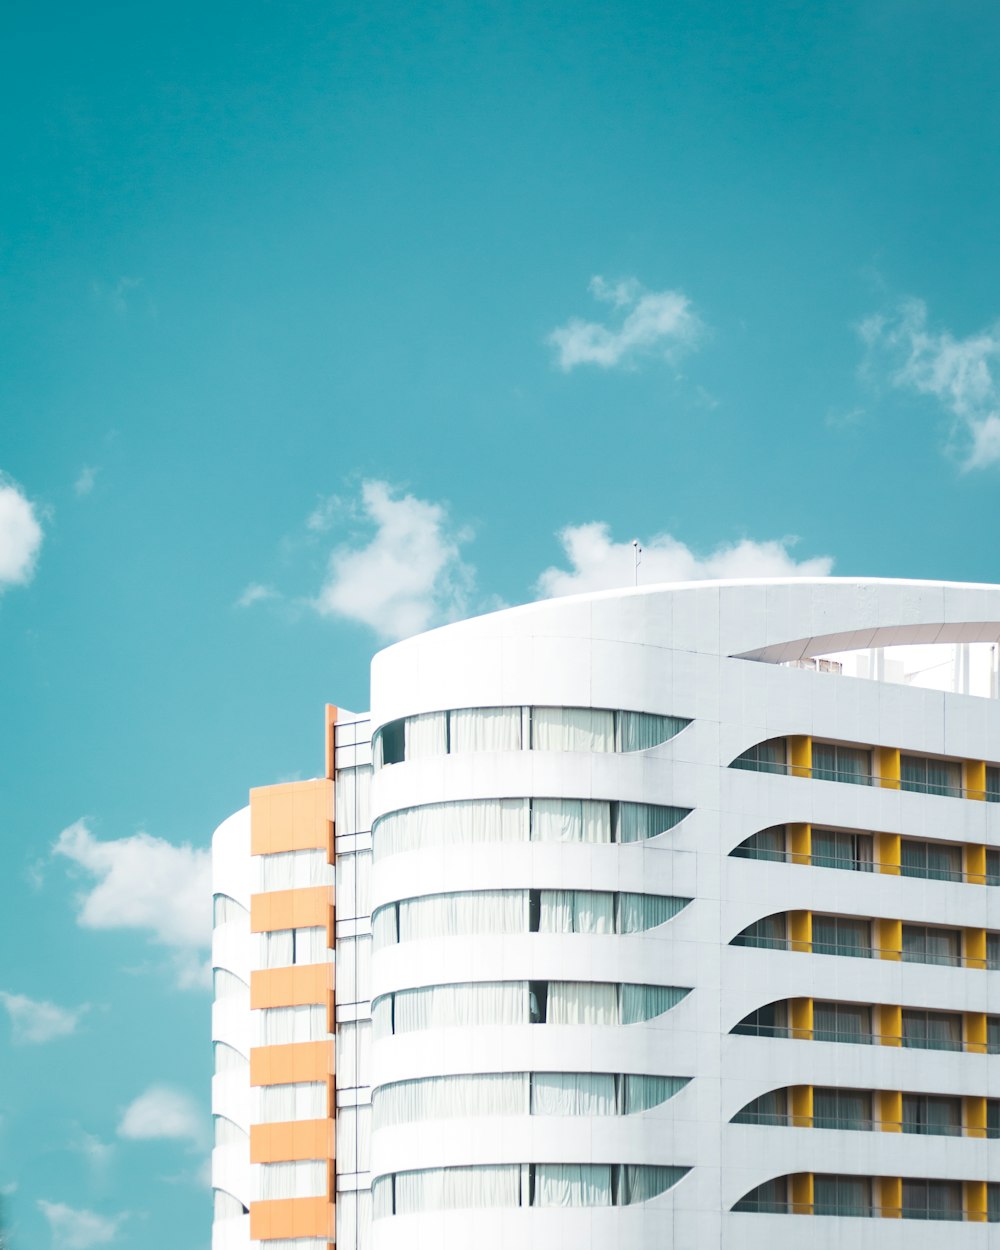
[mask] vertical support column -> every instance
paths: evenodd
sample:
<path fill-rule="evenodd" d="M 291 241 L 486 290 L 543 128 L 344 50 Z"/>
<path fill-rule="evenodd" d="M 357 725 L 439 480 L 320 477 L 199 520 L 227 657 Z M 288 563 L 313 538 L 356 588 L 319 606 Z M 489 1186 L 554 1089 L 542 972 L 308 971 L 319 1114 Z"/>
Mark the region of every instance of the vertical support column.
<path fill-rule="evenodd" d="M 808 735 L 794 735 L 787 738 L 790 770 L 791 776 L 804 777 L 810 777 L 812 773 L 812 738 Z"/>
<path fill-rule="evenodd" d="M 986 849 L 985 845 L 967 844 L 964 849 L 964 871 L 966 880 L 970 883 L 982 885 L 986 883 Z"/>
<path fill-rule="evenodd" d="M 791 1199 L 791 1209 L 793 1214 L 812 1215 L 814 1203 L 814 1178 L 812 1172 L 794 1174 L 790 1177 Z"/>
<path fill-rule="evenodd" d="M 898 961 L 902 960 L 902 920 L 887 918 L 881 918 L 876 921 L 876 944 L 878 948 L 879 958 L 887 960 Z"/>
<path fill-rule="evenodd" d="M 987 1053 L 987 1021 L 985 1013 L 973 1012 L 965 1012 L 963 1021 L 965 1033 L 964 1039 L 965 1049 L 977 1053 Z"/>
<path fill-rule="evenodd" d="M 807 823 L 792 823 L 787 826 L 788 834 L 788 844 L 791 862 L 797 864 L 811 864 L 811 841 L 812 825 Z"/>
<path fill-rule="evenodd" d="M 788 913 L 788 932 L 791 950 L 799 952 L 810 952 L 812 948 L 812 911 L 793 911 Z"/>
<path fill-rule="evenodd" d="M 900 790 L 900 749 L 890 747 L 878 747 L 876 753 L 876 770 L 880 785 L 884 788 Z"/>
<path fill-rule="evenodd" d="M 987 1185 L 985 1181 L 964 1181 L 964 1196 L 965 1217 L 969 1222 L 987 1222 L 988 1215 Z"/>
<path fill-rule="evenodd" d="M 791 1121 L 793 1127 L 812 1127 L 814 1112 L 814 1093 L 812 1085 L 793 1086 L 790 1091 L 791 1099 Z"/>
<path fill-rule="evenodd" d="M 965 967 L 985 969 L 987 965 L 987 947 L 986 930 L 978 928 L 965 928 L 963 932 L 963 956 Z"/>
<path fill-rule="evenodd" d="M 987 1137 L 987 1101 L 985 1096 L 968 1096 L 963 1099 L 963 1126 L 968 1137 L 983 1138 Z"/>
<path fill-rule="evenodd" d="M 902 1132 L 902 1092 L 894 1090 L 877 1091 L 875 1112 L 879 1123 L 878 1128 L 884 1132 Z"/>
<path fill-rule="evenodd" d="M 899 834 L 879 833 L 876 836 L 876 858 L 879 864 L 879 871 L 884 874 L 899 876 L 901 869 L 901 838 Z"/>
<path fill-rule="evenodd" d="M 986 766 L 985 761 L 975 761 L 965 761 L 963 767 L 963 786 L 965 793 L 964 797 L 976 800 L 986 800 Z"/>
<path fill-rule="evenodd" d="M 814 1020 L 813 998 L 797 998 L 791 1000 L 789 1005 L 791 1034 L 794 1039 L 805 1040 L 811 1040 L 813 1036 Z"/>
<path fill-rule="evenodd" d="M 877 1016 L 877 1026 L 880 1044 L 884 1045 L 900 1047 L 902 1043 L 902 1010 L 900 1006 L 891 1004 L 883 1004 L 876 1008 Z"/>
<path fill-rule="evenodd" d="M 878 1177 L 876 1184 L 876 1196 L 879 1208 L 879 1214 L 884 1218 L 902 1218 L 902 1179 L 898 1177 Z"/>

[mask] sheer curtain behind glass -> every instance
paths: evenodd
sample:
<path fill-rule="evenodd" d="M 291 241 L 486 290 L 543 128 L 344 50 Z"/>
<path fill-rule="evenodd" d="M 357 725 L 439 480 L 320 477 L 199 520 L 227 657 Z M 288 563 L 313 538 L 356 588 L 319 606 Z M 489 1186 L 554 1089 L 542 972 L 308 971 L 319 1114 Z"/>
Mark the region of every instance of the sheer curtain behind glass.
<path fill-rule="evenodd" d="M 526 932 L 528 927 L 528 892 L 524 890 L 497 890 L 481 892 L 466 892 L 436 895 L 401 901 L 398 905 L 398 940 L 402 942 L 416 939 L 481 934 L 513 934 Z"/>
<path fill-rule="evenodd" d="M 595 843 L 611 841 L 611 804 L 606 801 L 536 798 L 531 801 L 531 840 L 536 841 L 581 842 Z"/>
<path fill-rule="evenodd" d="M 539 750 L 591 752 L 607 752 L 615 750 L 614 712 L 587 708 L 533 707 L 531 715 L 532 737 L 532 749 Z"/>
<path fill-rule="evenodd" d="M 447 750 L 448 712 L 436 712 L 407 718 L 404 723 L 405 744 L 404 749 L 406 760 L 410 760 L 446 754 Z"/>
<path fill-rule="evenodd" d="M 389 814 L 376 822 L 373 834 L 375 858 L 380 859 L 388 855 L 442 845 L 510 842 L 525 841 L 528 837 L 528 799 L 473 800 L 422 805 Z"/>
<path fill-rule="evenodd" d="M 668 806 L 623 802 L 617 802 L 615 806 L 615 840 L 622 843 L 633 843 L 655 837 L 673 828 L 688 814 L 690 809 Z"/>
<path fill-rule="evenodd" d="M 611 1115 L 616 1113 L 616 1100 L 615 1077 L 610 1074 L 588 1073 L 533 1073 L 531 1079 L 531 1113 L 535 1115 L 582 1116 Z"/>
<path fill-rule="evenodd" d="M 540 896 L 539 932 L 586 933 L 614 933 L 614 897 L 612 893 L 567 890 L 561 891 L 541 890 Z"/>
<path fill-rule="evenodd" d="M 534 1206 L 587 1207 L 612 1205 L 611 1165 L 579 1164 L 537 1164 L 535 1169 Z"/>
<path fill-rule="evenodd" d="M 520 706 L 457 710 L 449 713 L 449 727 L 450 749 L 452 753 L 479 751 L 512 751 L 521 749 L 521 710 Z"/>
<path fill-rule="evenodd" d="M 615 715 L 615 749 L 620 752 L 627 752 L 650 749 L 676 736 L 690 721 L 682 718 L 637 712 L 619 711 Z"/>

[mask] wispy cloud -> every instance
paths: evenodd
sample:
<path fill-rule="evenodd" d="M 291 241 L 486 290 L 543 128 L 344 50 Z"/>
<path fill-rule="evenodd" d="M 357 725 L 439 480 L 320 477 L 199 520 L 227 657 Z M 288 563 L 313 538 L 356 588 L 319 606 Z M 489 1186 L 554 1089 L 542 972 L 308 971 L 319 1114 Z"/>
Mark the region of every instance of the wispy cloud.
<path fill-rule="evenodd" d="M 451 522 L 445 505 L 398 493 L 385 481 L 372 480 L 363 482 L 360 507 L 361 535 L 356 542 L 340 545 L 330 555 L 326 578 L 312 605 L 322 614 L 352 620 L 368 626 L 387 639 L 403 637 L 464 614 L 474 581 L 474 570 L 461 559 L 461 548 L 471 534 Z"/>
<path fill-rule="evenodd" d="M 130 1140 L 173 1140 L 187 1142 L 196 1148 L 205 1147 L 208 1139 L 208 1122 L 204 1112 L 190 1095 L 183 1091 L 168 1086 L 154 1085 L 142 1093 L 125 1110 L 117 1129 L 118 1137 Z"/>
<path fill-rule="evenodd" d="M 93 491 L 98 473 L 100 468 L 93 466 L 84 466 L 80 472 L 74 483 L 74 493 L 79 498 L 85 497 Z"/>
<path fill-rule="evenodd" d="M 722 546 L 703 556 L 698 555 L 682 542 L 666 533 L 641 544 L 640 584 L 749 577 L 826 576 L 832 570 L 833 559 L 827 555 L 797 561 L 789 550 L 797 540 L 788 538 L 759 542 L 748 539 Z M 551 567 L 543 571 L 537 582 L 539 595 L 551 597 L 633 585 L 635 552 L 632 541 L 614 542 L 607 522 L 595 522 L 563 528 L 558 535 L 569 564 L 569 569 Z"/>
<path fill-rule="evenodd" d="M 551 332 L 547 340 L 554 349 L 558 366 L 567 372 L 582 364 L 592 364 L 605 369 L 630 365 L 643 356 L 656 355 L 673 360 L 696 345 L 704 332 L 704 324 L 695 312 L 688 297 L 676 290 L 646 291 L 634 277 L 611 284 L 598 275 L 589 283 L 589 290 L 596 299 L 611 305 L 612 314 L 607 324 L 574 317 Z"/>
<path fill-rule="evenodd" d="M 257 603 L 273 599 L 279 597 L 279 592 L 270 586 L 255 582 L 249 584 L 243 591 L 236 601 L 236 606 L 243 608 L 249 607 Z"/>
<path fill-rule="evenodd" d="M 143 832 L 118 840 L 101 841 L 94 837 L 86 821 L 81 819 L 61 832 L 52 852 L 71 861 L 97 882 L 79 897 L 78 925 L 87 929 L 144 929 L 154 942 L 170 950 L 179 983 L 183 988 L 208 985 L 209 973 L 204 957 L 211 941 L 211 882 L 210 851 L 185 844 L 178 846 Z"/>
<path fill-rule="evenodd" d="M 1000 461 L 1000 388 L 995 370 L 1000 356 L 1000 322 L 966 338 L 956 338 L 948 329 L 930 329 L 926 302 L 911 298 L 902 301 L 891 313 L 870 316 L 857 327 L 868 352 L 864 368 L 870 375 L 887 374 L 891 386 L 934 398 L 951 417 L 951 447 L 965 470 L 982 468 Z"/>
<path fill-rule="evenodd" d="M 130 312 L 135 294 L 142 286 L 142 280 L 134 277 L 123 276 L 111 283 L 95 281 L 91 284 L 92 295 L 99 303 L 108 306 L 118 317 L 125 317 Z"/>
<path fill-rule="evenodd" d="M 110 1244 L 114 1241 L 121 1226 L 128 1216 L 124 1213 L 113 1216 L 104 1216 L 85 1209 L 73 1208 L 65 1204 L 40 1200 L 37 1205 L 49 1224 L 55 1250 L 88 1250 L 92 1247 Z"/>
<path fill-rule="evenodd" d="M 82 1016 L 89 1008 L 87 1004 L 72 1008 L 62 1007 L 47 1001 L 33 999 L 25 995 L 0 990 L 0 1002 L 7 1011 L 12 1026 L 12 1038 L 15 1044 L 42 1044 L 74 1033 Z"/>
<path fill-rule="evenodd" d="M 12 479 L 0 472 L 0 593 L 9 586 L 27 584 L 33 576 L 43 537 L 38 511 L 19 486 Z"/>

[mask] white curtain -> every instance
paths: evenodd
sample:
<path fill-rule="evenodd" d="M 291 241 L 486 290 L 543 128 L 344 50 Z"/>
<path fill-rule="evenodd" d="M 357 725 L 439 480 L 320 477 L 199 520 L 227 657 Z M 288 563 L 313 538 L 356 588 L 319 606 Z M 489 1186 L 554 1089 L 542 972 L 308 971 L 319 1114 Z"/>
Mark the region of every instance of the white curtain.
<path fill-rule="evenodd" d="M 294 1238 L 292 1239 L 267 1239 L 267 1250 L 327 1250 L 329 1244 L 326 1238 Z M 343 1250 L 347 1247 L 353 1246 L 353 1242 L 338 1242 L 339 1250 Z M 339 1194 L 337 1199 L 338 1207 L 337 1213 L 338 1223 L 338 1239 L 340 1225 L 339 1220 L 340 1214 L 339 1207 L 340 1199 Z"/>
<path fill-rule="evenodd" d="M 629 1024 L 647 1021 L 666 1012 L 676 1005 L 690 991 L 682 988 L 634 984 L 622 984 L 621 989 L 621 1024 Z"/>
<path fill-rule="evenodd" d="M 404 723 L 405 744 L 404 749 L 404 760 L 410 760 L 447 754 L 447 738 L 448 712 L 436 712 L 407 718 Z"/>
<path fill-rule="evenodd" d="M 521 749 L 521 709 L 519 706 L 456 710 L 449 713 L 449 748 L 451 753 L 478 751 L 511 751 Z"/>
<path fill-rule="evenodd" d="M 611 1205 L 612 1198 L 611 1177 L 611 1165 L 577 1164 L 538 1164 L 535 1169 L 534 1206 L 585 1207 Z"/>
<path fill-rule="evenodd" d="M 372 856 L 370 850 L 337 855 L 337 877 L 336 898 L 337 920 L 361 918 L 368 916 L 370 911 L 370 885 Z"/>
<path fill-rule="evenodd" d="M 358 991 L 358 981 L 357 938 L 337 937 L 337 944 L 335 970 L 335 992 L 337 1001 L 341 1004 L 360 1002 Z"/>
<path fill-rule="evenodd" d="M 372 935 L 362 935 L 355 939 L 357 960 L 356 979 L 357 1002 L 367 1002 L 370 998 L 371 972 Z"/>
<path fill-rule="evenodd" d="M 338 1023 L 336 1027 L 336 1074 L 338 1087 L 342 1089 L 354 1087 L 367 1087 L 370 1083 L 369 1065 L 372 1029 L 372 1021 L 361 1021 Z M 389 1001 L 387 996 L 383 1001 Z"/>
<path fill-rule="evenodd" d="M 266 892 L 289 889 L 334 884 L 334 867 L 329 864 L 325 850 L 300 850 L 300 851 L 251 856 L 252 872 L 256 878 L 254 892 Z"/>
<path fill-rule="evenodd" d="M 294 965 L 326 962 L 333 956 L 327 945 L 327 931 L 325 927 L 307 927 L 293 930 L 277 930 L 254 934 L 254 953 L 256 967 L 263 969 L 288 967 Z"/>
<path fill-rule="evenodd" d="M 246 1210 L 241 1202 L 224 1190 L 214 1189 L 214 1205 L 213 1216 L 215 1221 L 220 1221 L 232 1218 L 238 1218 L 246 1215 Z"/>
<path fill-rule="evenodd" d="M 214 1057 L 214 1072 L 218 1074 L 229 1071 L 241 1071 L 249 1068 L 249 1059 L 231 1046 L 223 1042 L 215 1041 L 213 1045 Z"/>
<path fill-rule="evenodd" d="M 397 903 L 391 903 L 376 909 L 372 916 L 372 928 L 374 949 L 379 950 L 397 943 L 399 939 L 398 928 Z"/>
<path fill-rule="evenodd" d="M 327 1118 L 329 1112 L 327 1083 L 320 1081 L 261 1086 L 254 1089 L 255 1112 L 254 1123 L 283 1123 L 300 1120 L 313 1120 Z"/>
<path fill-rule="evenodd" d="M 627 1114 L 636 1114 L 666 1102 L 688 1083 L 689 1078 L 635 1074 L 625 1074 L 622 1079 L 622 1113 Z"/>
<path fill-rule="evenodd" d="M 246 1131 L 238 1126 L 235 1122 L 222 1115 L 213 1116 L 214 1124 L 214 1143 L 216 1147 L 222 1147 L 230 1145 L 249 1146 L 249 1137 Z"/>
<path fill-rule="evenodd" d="M 344 1190 L 336 1194 L 336 1245 L 339 1250 L 356 1250 L 359 1240 L 358 1217 L 358 1191 Z"/>
<path fill-rule="evenodd" d="M 394 1178 L 391 1174 L 374 1178 L 372 1187 L 373 1209 L 373 1219 L 383 1218 L 393 1214 L 393 1198 Z"/>
<path fill-rule="evenodd" d="M 616 842 L 629 843 L 649 839 L 667 831 L 675 826 L 688 814 L 690 809 L 625 802 L 619 802 L 617 806 L 616 833 Z"/>
<path fill-rule="evenodd" d="M 371 1243 L 371 1228 L 373 1216 L 373 1197 L 370 1189 L 358 1192 L 358 1250 L 369 1250 Z M 341 1246 L 340 1250 L 345 1250 L 345 1247 Z"/>
<path fill-rule="evenodd" d="M 327 1012 L 325 1006 L 306 1005 L 300 1006 L 270 1008 L 251 1012 L 256 1038 L 255 1045 L 271 1045 L 323 1040 L 327 1037 Z"/>
<path fill-rule="evenodd" d="M 634 933 L 646 931 L 665 923 L 676 915 L 691 900 L 670 896 L 661 896 L 621 892 L 618 896 L 618 914 L 617 933 Z"/>
<path fill-rule="evenodd" d="M 612 1115 L 616 1113 L 615 1078 L 613 1074 L 587 1073 L 532 1073 L 531 1078 L 531 1115 L 577 1116 Z"/>
<path fill-rule="evenodd" d="M 507 1164 L 433 1169 L 397 1173 L 395 1177 L 395 1209 L 397 1214 L 434 1210 L 475 1209 L 518 1206 L 520 1197 L 520 1166 Z"/>
<path fill-rule="evenodd" d="M 249 924 L 249 911 L 234 899 L 227 895 L 219 893 L 213 896 L 213 928 L 228 923 Z"/>
<path fill-rule="evenodd" d="M 406 809 L 386 816 L 377 821 L 373 834 L 376 859 L 407 851 L 442 845 L 527 841 L 528 799 L 507 799 L 477 800 L 432 804 Z"/>
<path fill-rule="evenodd" d="M 337 769 L 335 780 L 335 834 L 339 837 L 368 831 L 370 827 L 370 791 L 372 766 L 366 765 L 352 768 Z"/>
<path fill-rule="evenodd" d="M 235 974 L 225 969 L 215 968 L 213 972 L 213 992 L 215 1001 L 219 1001 L 244 994 L 249 994 L 249 985 Z"/>
<path fill-rule="evenodd" d="M 304 1161 L 259 1164 L 258 1183 L 260 1199 L 265 1200 L 317 1197 L 324 1197 L 327 1193 L 329 1165 L 326 1160 L 308 1160 Z"/>
<path fill-rule="evenodd" d="M 485 1116 L 529 1114 L 529 1093 L 528 1074 L 522 1072 L 460 1075 L 411 1080 L 393 1083 L 376 1089 L 373 1096 L 374 1126 L 378 1128 L 430 1120 Z"/>
<path fill-rule="evenodd" d="M 597 1025 L 618 1023 L 618 997 L 616 985 L 602 982 L 567 982 L 551 981 L 548 988 L 546 1024 L 586 1024 Z"/>
<path fill-rule="evenodd" d="M 639 712 L 619 711 L 616 715 L 615 751 L 628 752 L 649 749 L 669 740 L 682 730 L 691 721 L 681 718 Z"/>
<path fill-rule="evenodd" d="M 529 895 L 527 890 L 499 890 L 435 895 L 399 902 L 398 936 L 400 942 L 416 939 L 491 933 L 510 934 L 527 932 Z"/>
<path fill-rule="evenodd" d="M 611 805 L 607 801 L 535 798 L 531 802 L 531 838 L 535 841 L 582 842 L 594 843 L 611 841 Z"/>
<path fill-rule="evenodd" d="M 578 890 L 558 891 L 541 890 L 540 895 L 540 908 L 539 931 L 544 932 L 585 933 L 614 933 L 614 893 Z"/>
<path fill-rule="evenodd" d="M 356 908 L 355 917 L 367 917 L 370 913 L 371 874 L 372 868 L 372 853 L 370 849 L 356 853 Z"/>
<path fill-rule="evenodd" d="M 587 708 L 533 707 L 531 715 L 532 725 L 532 749 L 539 750 L 591 752 L 608 752 L 614 750 L 614 712 Z"/>
<path fill-rule="evenodd" d="M 395 993 L 395 1030 L 397 1034 L 431 1028 L 439 1028 L 528 1023 L 528 990 L 527 981 L 466 983 L 401 990 Z"/>
<path fill-rule="evenodd" d="M 393 1005 L 393 994 L 387 994 L 374 999 L 371 1006 L 373 1033 L 373 1042 L 392 1035 Z"/>
<path fill-rule="evenodd" d="M 336 1120 L 336 1143 L 335 1148 L 337 1168 L 338 1173 L 351 1174 L 361 1170 L 358 1160 L 358 1108 L 355 1106 L 337 1107 Z"/>
<path fill-rule="evenodd" d="M 642 1165 L 618 1165 L 618 1201 L 620 1205 L 629 1205 L 647 1201 L 667 1191 L 689 1170 L 681 1167 Z"/>

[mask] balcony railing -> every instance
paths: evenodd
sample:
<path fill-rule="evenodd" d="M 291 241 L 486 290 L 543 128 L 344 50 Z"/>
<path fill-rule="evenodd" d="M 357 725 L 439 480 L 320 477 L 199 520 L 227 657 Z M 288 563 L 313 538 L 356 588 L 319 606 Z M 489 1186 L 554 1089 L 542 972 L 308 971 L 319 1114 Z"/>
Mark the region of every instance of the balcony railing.
<path fill-rule="evenodd" d="M 981 1222 L 985 1215 L 989 1222 L 1000 1222 L 1000 1209 L 986 1213 L 979 1209 L 964 1207 L 958 1208 L 911 1205 L 845 1204 L 826 1203 L 821 1201 L 808 1202 L 791 1202 L 749 1198 L 741 1200 L 732 1208 L 735 1213 L 747 1213 L 834 1216 L 844 1218 L 895 1218 L 949 1221 L 953 1222 L 976 1221 Z"/>
<path fill-rule="evenodd" d="M 789 863 L 799 865 L 896 876 L 915 879 L 992 885 L 1000 885 L 1000 871 L 987 869 L 986 873 L 971 873 L 955 869 L 931 868 L 845 855 L 841 856 L 737 846 L 731 853 L 731 857 L 778 863 Z"/>
<path fill-rule="evenodd" d="M 813 940 L 745 935 L 737 935 L 730 944 L 734 946 L 856 958 L 877 959 L 937 966 L 973 968 L 983 970 L 1000 970 L 1000 957 L 988 954 L 985 958 L 960 954 L 925 952 L 894 948 L 888 948 Z"/>
<path fill-rule="evenodd" d="M 1000 1127 L 978 1127 L 959 1124 L 930 1125 L 920 1121 L 870 1119 L 857 1117 L 807 1116 L 789 1113 L 742 1112 L 735 1115 L 730 1123 L 756 1126 L 794 1128 L 798 1127 L 824 1130 L 890 1132 L 914 1135 L 960 1137 L 995 1140 L 1000 1138 Z"/>
<path fill-rule="evenodd" d="M 985 789 L 967 787 L 893 776 L 885 776 L 869 772 L 859 772 L 838 768 L 831 769 L 783 762 L 745 760 L 737 758 L 730 767 L 739 770 L 838 782 L 844 784 L 881 787 L 922 794 L 1000 802 L 1000 791 L 992 787 Z"/>
<path fill-rule="evenodd" d="M 747 1024 L 740 1023 L 731 1030 L 732 1035 L 829 1042 L 848 1044 L 892 1046 L 913 1049 L 1000 1055 L 1000 1039 L 989 1040 L 985 1043 L 964 1041 L 955 1039 L 932 1039 L 900 1035 L 781 1025 Z"/>

